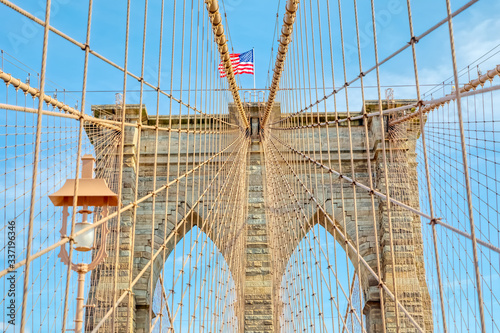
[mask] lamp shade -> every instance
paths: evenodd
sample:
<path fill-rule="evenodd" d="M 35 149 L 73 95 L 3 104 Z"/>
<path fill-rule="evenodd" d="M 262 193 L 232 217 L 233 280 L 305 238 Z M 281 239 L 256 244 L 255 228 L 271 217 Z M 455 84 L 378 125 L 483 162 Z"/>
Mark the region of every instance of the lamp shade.
<path fill-rule="evenodd" d="M 93 246 L 94 236 L 94 228 L 93 228 L 89 230 L 80 235 L 77 236 L 73 239 L 75 240 L 74 245 L 75 250 L 83 252 L 86 252 L 91 250 Z M 75 226 L 75 233 L 77 233 L 85 228 L 92 225 L 91 223 L 86 222 L 82 222 L 80 223 L 76 223 Z"/>
<path fill-rule="evenodd" d="M 106 205 L 113 206 L 118 206 L 118 196 L 109 189 L 104 179 L 84 179 L 79 179 L 77 206 L 102 206 Z M 74 193 L 75 181 L 74 179 L 68 179 L 60 190 L 49 196 L 50 199 L 55 206 L 72 205 Z"/>

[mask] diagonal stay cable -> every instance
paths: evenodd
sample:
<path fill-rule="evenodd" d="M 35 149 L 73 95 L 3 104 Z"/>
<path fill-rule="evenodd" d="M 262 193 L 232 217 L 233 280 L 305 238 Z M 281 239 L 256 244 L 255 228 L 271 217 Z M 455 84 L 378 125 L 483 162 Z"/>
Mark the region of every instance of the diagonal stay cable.
<path fill-rule="evenodd" d="M 398 55 L 408 48 L 409 48 L 411 44 L 416 42 L 420 40 L 444 24 L 448 22 L 448 17 L 446 17 L 420 35 L 416 37 L 411 41 L 407 43 L 399 49 L 369 69 L 361 73 L 349 82 L 345 82 L 344 85 L 339 88 L 335 89 L 329 94 L 326 95 L 309 105 L 300 110 L 293 113 L 284 118 L 283 118 L 271 124 L 279 123 L 285 120 L 295 116 L 305 111 L 322 102 L 330 97 L 335 95 L 355 82 L 362 77 L 366 76 L 366 75 Z M 474 4 L 480 0 L 471 0 L 451 14 L 451 17 L 455 17 L 457 15 L 461 13 Z M 2 2 L 5 0 L 0 0 Z"/>
<path fill-rule="evenodd" d="M 295 193 L 286 179 L 284 173 L 276 166 L 280 163 L 271 149 L 270 152 L 274 160 L 274 166 L 277 170 L 282 182 L 286 185 L 286 190 L 293 195 L 293 203 L 299 208 L 293 210 L 295 213 L 297 219 L 301 219 L 301 216 L 311 229 L 309 230 L 314 230 L 309 221 L 306 214 L 301 206 L 297 197 Z M 343 286 L 339 282 L 338 273 L 334 270 L 332 270 L 337 283 L 340 287 L 340 289 L 345 297 L 347 302 L 352 306 L 351 302 Z M 320 246 L 319 251 L 324 257 L 328 259 L 327 255 L 324 251 L 321 245 L 319 238 L 315 234 L 314 238 L 315 242 Z M 322 271 L 319 271 L 320 275 L 322 279 L 327 285 L 330 296 L 332 297 L 331 289 Z M 304 234 L 307 234 L 307 230 L 302 223 L 300 228 Z M 309 245 L 311 241 L 306 237 L 304 237 L 307 241 Z M 355 314 L 359 322 L 361 323 L 361 319 Z M 347 322 L 343 321 L 343 326 L 346 327 L 346 323 Z M 314 253 L 315 260 L 318 261 L 318 259 Z M 286 215 L 290 215 L 289 210 Z M 302 214 L 298 214 L 299 210 Z M 342 316 L 338 317 L 342 320 Z M 331 270 L 330 266 L 328 270 Z"/>
<path fill-rule="evenodd" d="M 183 223 L 190 214 L 197 206 L 201 200 L 208 191 L 212 186 L 217 179 L 217 177 L 220 173 L 220 169 L 214 176 L 214 178 L 211 182 L 205 189 L 198 200 L 182 219 L 171 232 L 169 236 L 164 240 L 160 247 L 157 251 L 143 268 L 136 276 L 130 285 L 132 288 L 136 284 L 149 268 L 153 263 L 156 258 L 162 253 L 164 249 L 174 236 L 178 236 L 177 235 L 180 229 L 183 225 Z M 123 291 L 121 295 L 116 301 L 112 307 L 101 320 L 96 326 L 92 332 L 93 333 L 98 331 L 100 327 L 113 312 L 113 311 L 123 300 L 128 293 L 133 291 L 129 289 Z M 245 140 L 242 140 L 244 145 Z M 178 181 L 175 181 L 176 184 Z M 227 185 L 227 182 L 224 184 Z"/>
<path fill-rule="evenodd" d="M 230 126 L 237 127 L 239 126 L 214 117 L 210 114 L 204 112 L 189 104 L 182 101 L 182 99 L 174 97 L 174 96 L 148 82 L 142 77 L 140 77 L 127 70 L 126 74 L 147 86 L 159 92 L 163 95 L 192 110 L 210 118 Z M 7 0 L 0 0 L 1 3 L 21 14 L 39 25 L 44 26 L 46 23 L 32 14 L 13 3 Z M 82 43 L 53 27 L 49 25 L 49 30 L 59 36 L 84 50 L 90 46 Z M 121 71 L 125 72 L 124 68 L 118 65 L 112 61 L 101 55 L 97 52 L 89 48 L 89 53 Z"/>
<path fill-rule="evenodd" d="M 335 223 L 323 207 L 317 200 L 317 199 L 310 191 L 305 185 L 300 178 L 289 164 L 284 158 L 279 151 L 272 140 L 270 140 L 276 150 L 281 156 L 281 157 L 297 181 L 300 185 L 314 202 L 324 215 L 328 222 L 333 226 L 340 236 L 357 257 L 361 263 L 365 266 L 368 272 L 376 279 L 382 289 L 383 287 L 387 294 L 398 306 L 404 312 L 407 317 L 412 323 L 416 329 L 423 333 L 423 330 L 418 324 L 413 317 L 403 305 L 397 300 L 395 296 L 385 283 L 381 279 L 366 261 L 359 253 L 356 248 L 356 247 L 352 242 L 346 235 Z"/>
<path fill-rule="evenodd" d="M 382 193 L 343 174 L 325 165 L 288 145 L 272 134 L 269 135 L 278 142 L 293 152 L 301 156 L 305 159 L 321 168 L 322 168 L 333 174 L 334 174 L 352 184 L 358 186 L 387 201 L 387 196 Z M 432 222 L 440 225 L 446 228 L 467 238 L 471 239 L 471 235 L 456 228 L 444 222 L 439 218 L 432 220 L 431 216 L 421 211 L 390 197 L 390 202 L 412 212 Z M 499 248 L 488 242 L 478 239 L 477 242 L 483 246 L 495 252 L 500 253 L 500 248 Z"/>
<path fill-rule="evenodd" d="M 242 139 L 234 141 L 224 149 L 213 155 L 211 157 L 199 164 L 194 168 L 190 170 L 155 190 L 142 197 L 136 201 L 129 204 L 119 210 L 122 213 L 129 210 L 153 196 L 177 183 L 182 179 L 185 178 L 213 160 L 217 157 L 221 155 L 241 140 Z M 81 235 L 90 230 L 95 228 L 117 216 L 118 211 L 107 216 L 92 224 L 92 226 L 87 227 L 73 234 L 73 237 L 68 236 L 64 237 L 59 241 L 48 247 L 32 255 L 32 260 L 37 258 L 69 242 L 71 237 L 73 239 L 76 237 Z M 26 264 L 26 260 L 21 260 L 12 266 L 0 272 L 0 278 Z"/>

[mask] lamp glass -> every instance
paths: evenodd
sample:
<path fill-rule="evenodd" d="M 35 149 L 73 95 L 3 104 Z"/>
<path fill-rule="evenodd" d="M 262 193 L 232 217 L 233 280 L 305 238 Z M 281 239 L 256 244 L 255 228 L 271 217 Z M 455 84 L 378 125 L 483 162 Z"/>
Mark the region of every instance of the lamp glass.
<path fill-rule="evenodd" d="M 94 228 L 93 228 L 89 230 L 80 235 L 77 236 L 73 239 L 75 240 L 74 245 L 75 250 L 83 252 L 89 251 L 91 250 L 93 246 L 94 236 Z M 93 224 L 86 222 L 82 222 L 80 223 L 76 223 L 75 226 L 75 233 L 76 233 L 85 228 Z"/>

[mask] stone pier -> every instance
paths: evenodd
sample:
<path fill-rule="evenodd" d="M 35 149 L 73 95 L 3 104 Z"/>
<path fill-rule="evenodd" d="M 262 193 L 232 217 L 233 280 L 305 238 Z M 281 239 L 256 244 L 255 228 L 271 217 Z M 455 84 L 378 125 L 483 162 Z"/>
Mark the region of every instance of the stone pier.
<path fill-rule="evenodd" d="M 248 202 L 246 261 L 246 272 L 244 292 L 245 294 L 245 332 L 260 332 L 264 333 L 273 332 L 272 282 L 271 259 L 266 220 L 263 184 L 264 172 L 263 154 L 260 142 L 256 139 L 252 139 L 250 144 L 248 172 L 248 181 L 249 185 Z"/>

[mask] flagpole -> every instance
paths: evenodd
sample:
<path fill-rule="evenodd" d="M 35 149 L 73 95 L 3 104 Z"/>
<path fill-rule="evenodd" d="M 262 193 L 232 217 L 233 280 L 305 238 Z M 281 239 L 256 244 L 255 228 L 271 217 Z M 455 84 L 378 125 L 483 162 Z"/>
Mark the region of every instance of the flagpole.
<path fill-rule="evenodd" d="M 256 69 L 255 71 L 256 67 L 255 54 L 254 48 L 252 48 L 252 54 L 254 65 L 254 75 L 253 73 L 254 77 L 254 103 L 256 100 L 256 96 L 255 98 L 256 90 L 255 92 L 256 86 L 256 82 L 255 77 Z"/>

